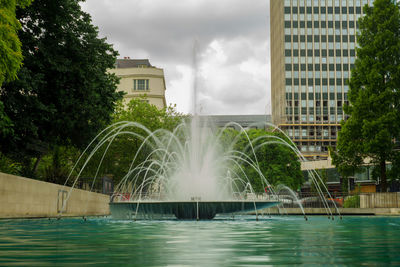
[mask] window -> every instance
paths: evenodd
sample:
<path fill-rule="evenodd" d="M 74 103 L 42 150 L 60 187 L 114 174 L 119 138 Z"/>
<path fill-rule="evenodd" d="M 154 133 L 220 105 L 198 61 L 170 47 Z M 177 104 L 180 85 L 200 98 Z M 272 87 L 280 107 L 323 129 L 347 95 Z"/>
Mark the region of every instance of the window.
<path fill-rule="evenodd" d="M 133 86 L 134 84 L 133 89 L 134 91 L 138 90 L 142 91 L 145 90 L 149 90 L 149 80 L 147 79 L 134 79 L 133 82 Z"/>

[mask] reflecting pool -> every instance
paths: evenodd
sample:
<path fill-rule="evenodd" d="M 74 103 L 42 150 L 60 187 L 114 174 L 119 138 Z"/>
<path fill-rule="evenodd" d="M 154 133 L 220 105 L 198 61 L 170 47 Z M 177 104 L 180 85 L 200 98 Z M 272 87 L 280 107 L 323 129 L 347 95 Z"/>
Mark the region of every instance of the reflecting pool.
<path fill-rule="evenodd" d="M 0 265 L 46 266 L 83 265 L 156 266 L 225 266 L 258 265 L 290 265 L 294 264 L 315 265 L 377 265 L 381 266 L 400 265 L 400 217 L 344 217 L 342 221 L 330 220 L 325 217 L 309 217 L 308 221 L 296 216 L 264 217 L 257 222 L 254 216 L 236 216 L 234 220 L 229 217 L 217 217 L 211 221 L 197 221 L 160 220 L 150 221 L 118 221 L 104 218 L 74 219 L 49 220 L 45 219 L 21 220 L 0 220 Z"/>

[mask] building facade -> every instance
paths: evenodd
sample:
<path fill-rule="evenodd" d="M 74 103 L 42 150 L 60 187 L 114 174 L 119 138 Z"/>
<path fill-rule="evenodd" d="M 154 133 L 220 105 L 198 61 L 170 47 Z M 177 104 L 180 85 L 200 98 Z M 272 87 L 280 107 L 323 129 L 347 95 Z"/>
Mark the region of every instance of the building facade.
<path fill-rule="evenodd" d="M 111 73 L 114 73 L 121 79 L 117 89 L 126 93 L 124 97 L 125 104 L 134 98 L 143 97 L 151 104 L 153 104 L 159 108 L 163 108 L 166 107 L 165 93 L 166 89 L 164 74 L 163 69 L 152 66 L 148 59 L 135 59 L 126 58 L 122 59 L 117 59 L 114 69 L 110 70 Z"/>
<path fill-rule="evenodd" d="M 234 129 L 239 131 L 243 128 L 258 129 L 266 129 L 270 127 L 267 125 L 271 123 L 271 115 L 200 115 L 200 121 L 209 122 L 219 128 L 224 127 L 229 123 L 233 122 L 237 124 L 229 126 Z"/>
<path fill-rule="evenodd" d="M 328 158 L 328 146 L 336 147 L 338 131 L 340 131 L 340 121 L 347 119 L 342 107 L 347 103 L 348 82 L 350 71 L 354 66 L 356 54 L 356 43 L 357 21 L 363 14 L 362 7 L 372 1 L 364 0 L 271 0 L 270 4 L 271 36 L 271 84 L 272 122 L 286 131 L 304 155 L 310 159 Z"/>

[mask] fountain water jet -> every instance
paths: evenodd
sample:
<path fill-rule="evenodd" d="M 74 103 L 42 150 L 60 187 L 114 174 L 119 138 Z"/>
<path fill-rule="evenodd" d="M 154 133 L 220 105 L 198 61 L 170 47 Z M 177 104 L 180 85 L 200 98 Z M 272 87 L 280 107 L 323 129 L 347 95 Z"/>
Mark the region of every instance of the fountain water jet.
<path fill-rule="evenodd" d="M 272 188 L 270 184 L 259 168 L 256 152 L 263 145 L 279 144 L 287 146 L 293 150 L 301 160 L 302 155 L 294 145 L 277 136 L 266 135 L 251 141 L 245 130 L 235 123 L 229 123 L 218 132 L 212 131 L 213 127 L 206 121 L 200 121 L 196 115 L 191 122 L 183 122 L 172 131 L 160 129 L 152 132 L 142 125 L 134 122 L 119 122 L 105 129 L 91 142 L 85 152 L 90 152 L 75 181 L 74 185 L 84 169 L 93 156 L 101 147 L 105 147 L 96 172 L 96 177 L 108 150 L 116 138 L 123 135 L 132 136 L 142 141 L 138 150 L 132 155 L 132 159 L 129 169 L 116 187 L 110 206 L 111 211 L 114 217 L 125 218 L 136 218 L 141 214 L 171 214 L 181 219 L 210 219 L 219 213 L 229 213 L 255 210 L 256 214 L 258 209 L 274 206 L 280 202 L 273 189 L 272 196 L 257 196 L 245 171 L 242 166 L 246 164 L 256 172 L 259 180 L 266 187 Z M 224 131 L 233 125 L 238 126 L 241 130 L 228 144 L 222 145 L 220 141 L 223 136 Z M 239 151 L 234 149 L 236 143 L 241 136 L 245 136 L 248 142 L 246 149 Z M 151 148 L 145 159 L 141 163 L 136 162 L 140 153 L 144 153 L 144 148 Z M 318 175 L 311 174 L 313 181 L 319 179 Z M 326 205 L 327 213 L 332 216 L 330 208 Z M 322 189 L 318 188 L 323 199 Z"/>

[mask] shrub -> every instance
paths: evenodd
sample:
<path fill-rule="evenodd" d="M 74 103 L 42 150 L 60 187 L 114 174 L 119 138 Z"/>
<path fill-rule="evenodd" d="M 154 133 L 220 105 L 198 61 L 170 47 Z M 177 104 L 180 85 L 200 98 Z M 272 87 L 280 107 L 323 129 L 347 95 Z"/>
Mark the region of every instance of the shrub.
<path fill-rule="evenodd" d="M 344 202 L 343 207 L 346 208 L 359 208 L 360 206 L 360 196 L 358 195 L 353 195 L 355 196 L 350 196 L 345 199 Z"/>

